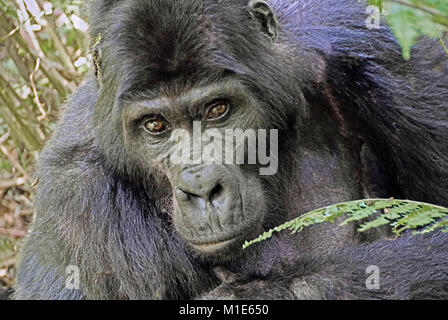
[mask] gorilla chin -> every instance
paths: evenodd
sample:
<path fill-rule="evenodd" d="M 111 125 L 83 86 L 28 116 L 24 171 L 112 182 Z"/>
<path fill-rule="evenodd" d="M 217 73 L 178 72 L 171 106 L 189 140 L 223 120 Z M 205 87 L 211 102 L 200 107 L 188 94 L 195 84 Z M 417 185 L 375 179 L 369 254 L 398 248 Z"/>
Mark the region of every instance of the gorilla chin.
<path fill-rule="evenodd" d="M 251 240 L 257 236 L 262 232 L 261 223 L 254 223 L 251 229 L 247 229 L 243 231 L 238 235 L 226 240 L 204 243 L 197 243 L 191 242 L 186 239 L 184 239 L 188 245 L 192 254 L 204 261 L 212 262 L 212 263 L 224 266 L 234 261 L 241 260 L 245 253 L 242 248 L 243 243 L 247 240 Z M 250 248 L 249 250 L 254 250 L 256 249 Z M 258 230 L 255 233 L 254 230 Z"/>
<path fill-rule="evenodd" d="M 215 258 L 219 257 L 237 247 L 241 243 L 242 237 L 238 236 L 231 239 L 218 242 L 207 243 L 203 244 L 197 244 L 189 243 L 193 250 L 204 257 L 210 257 Z"/>

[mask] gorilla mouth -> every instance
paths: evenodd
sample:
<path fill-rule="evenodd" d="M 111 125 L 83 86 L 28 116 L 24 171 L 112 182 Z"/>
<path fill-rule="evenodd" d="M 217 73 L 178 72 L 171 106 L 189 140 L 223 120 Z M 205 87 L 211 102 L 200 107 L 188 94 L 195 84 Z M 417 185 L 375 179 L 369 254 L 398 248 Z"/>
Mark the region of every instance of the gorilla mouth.
<path fill-rule="evenodd" d="M 261 216 L 257 215 L 252 215 L 246 214 L 251 217 L 239 228 L 219 237 L 212 237 L 208 239 L 203 239 L 201 240 L 183 236 L 183 238 L 196 253 L 206 256 L 213 256 L 225 254 L 227 252 L 242 249 L 243 242 L 252 236 L 261 233 Z M 244 212 L 244 207 L 240 209 Z"/>
<path fill-rule="evenodd" d="M 226 240 L 218 241 L 207 243 L 192 243 L 190 242 L 191 247 L 198 252 L 204 254 L 213 254 L 219 252 L 220 252 L 231 246 L 236 242 L 240 240 L 241 236 L 237 236 Z"/>

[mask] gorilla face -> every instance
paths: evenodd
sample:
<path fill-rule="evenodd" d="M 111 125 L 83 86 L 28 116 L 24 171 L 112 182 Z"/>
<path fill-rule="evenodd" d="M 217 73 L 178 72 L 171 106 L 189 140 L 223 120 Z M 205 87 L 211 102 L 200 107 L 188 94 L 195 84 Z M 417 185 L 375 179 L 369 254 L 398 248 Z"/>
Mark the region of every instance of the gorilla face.
<path fill-rule="evenodd" d="M 230 251 L 238 252 L 243 242 L 261 233 L 268 207 L 263 189 L 269 189 L 261 176 L 274 175 L 277 171 L 277 128 L 284 129 L 286 123 L 292 119 L 280 98 L 271 94 L 271 89 L 281 92 L 290 89 L 269 77 L 264 77 L 264 73 L 275 74 L 273 63 L 263 62 L 263 59 L 272 59 L 275 20 L 269 6 L 261 1 L 254 8 L 235 1 L 229 9 L 238 19 L 238 28 L 245 25 L 252 30 L 242 46 L 234 46 L 232 25 L 225 22 L 219 5 L 212 4 L 205 10 L 202 2 L 194 1 L 171 8 L 162 1 L 151 4 L 168 17 L 176 20 L 171 24 L 149 12 L 131 6 L 139 4 L 132 2 L 122 7 L 119 1 L 110 13 L 115 18 L 104 22 L 120 28 L 118 33 L 113 27 L 91 31 L 100 34 L 102 41 L 94 53 L 100 85 L 103 89 L 97 103 L 94 118 L 94 125 L 100 146 L 109 146 L 103 152 L 110 166 L 126 172 L 134 172 L 130 181 L 144 180 L 144 187 L 152 190 L 151 194 L 163 198 L 158 209 L 170 215 L 177 233 L 193 252 L 206 259 L 226 259 Z M 269 30 L 259 29 L 268 22 Z M 257 49 L 246 52 L 255 43 Z M 242 56 L 252 55 L 247 62 Z M 183 29 L 175 27 L 182 22 Z M 225 25 L 226 29 L 220 29 L 219 25 Z"/>
<path fill-rule="evenodd" d="M 256 161 L 257 147 L 261 145 L 256 133 L 262 124 L 260 117 L 262 110 L 252 95 L 235 76 L 230 76 L 210 85 L 178 91 L 172 86 L 165 86 L 153 95 L 135 100 L 129 99 L 124 103 L 122 120 L 127 151 L 139 160 L 139 166 L 146 166 L 148 171 L 155 168 L 158 172 L 166 177 L 169 182 L 165 187 L 172 196 L 173 206 L 171 215 L 177 232 L 195 253 L 206 258 L 224 257 L 229 250 L 241 248 L 242 242 L 260 233 L 266 210 L 260 175 L 260 164 Z"/>

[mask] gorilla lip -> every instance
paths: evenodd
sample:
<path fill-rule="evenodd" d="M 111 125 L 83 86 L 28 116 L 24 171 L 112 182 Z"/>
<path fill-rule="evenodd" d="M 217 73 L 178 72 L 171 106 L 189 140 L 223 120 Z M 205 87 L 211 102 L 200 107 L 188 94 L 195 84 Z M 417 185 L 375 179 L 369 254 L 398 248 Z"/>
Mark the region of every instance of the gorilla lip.
<path fill-rule="evenodd" d="M 190 243 L 191 246 L 198 251 L 204 253 L 213 253 L 221 250 L 229 246 L 229 244 L 233 243 L 239 239 L 240 237 L 238 236 L 227 240 L 219 241 L 208 243 L 204 243 L 198 244 Z"/>

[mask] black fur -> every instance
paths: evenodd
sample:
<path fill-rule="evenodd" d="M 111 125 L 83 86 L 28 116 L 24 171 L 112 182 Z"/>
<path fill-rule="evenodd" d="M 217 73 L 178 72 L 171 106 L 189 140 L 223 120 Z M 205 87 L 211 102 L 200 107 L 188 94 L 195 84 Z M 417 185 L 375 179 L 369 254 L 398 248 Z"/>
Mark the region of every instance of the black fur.
<path fill-rule="evenodd" d="M 225 283 L 216 289 L 219 282 L 212 269 L 215 262 L 197 258 L 175 232 L 168 214 L 172 191 L 164 174 L 155 168 L 147 168 L 139 154 L 125 148 L 121 118 L 122 101 L 140 96 L 175 95 L 190 88 L 218 82 L 228 74 L 235 74 L 262 107 L 263 127 L 280 129 L 280 172 L 262 181 L 268 206 L 265 228 L 280 223 L 307 210 L 334 202 L 363 197 L 359 167 L 363 165 L 359 150 L 366 144 L 375 156 L 376 174 L 385 186 L 382 191 L 386 195 L 448 205 L 448 58 L 434 40 L 423 39 L 413 51 L 410 62 L 403 61 L 398 44 L 388 29 L 368 30 L 365 25 L 365 4 L 355 0 L 269 1 L 275 12 L 279 30 L 275 39 L 266 35 L 256 18 L 248 13 L 247 0 L 204 1 L 144 0 L 98 1 L 90 3 L 90 22 L 92 39 L 102 35 L 97 54 L 101 55 L 100 72 L 93 73 L 68 102 L 56 132 L 41 155 L 38 171 L 39 189 L 35 204 L 36 214 L 31 233 L 24 246 L 16 286 L 16 299 L 170 299 L 225 296 L 229 289 Z M 355 247 L 357 239 L 350 230 L 340 231 L 336 224 L 295 237 L 277 236 L 252 250 L 238 254 L 224 266 L 245 278 L 243 287 L 230 281 L 238 298 L 252 297 L 246 285 L 261 288 L 265 298 L 398 298 L 447 297 L 448 241 L 445 234 Z M 385 285 L 381 292 L 364 290 L 365 268 L 371 264 L 378 265 L 385 274 Z M 70 265 L 80 266 L 81 290 L 65 290 L 66 268 Z"/>
<path fill-rule="evenodd" d="M 6 289 L 0 288 L 0 300 L 7 300 L 11 297 L 12 293 L 12 290 L 10 289 Z"/>

